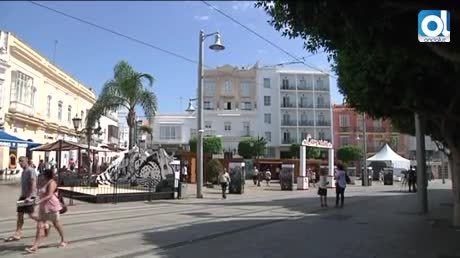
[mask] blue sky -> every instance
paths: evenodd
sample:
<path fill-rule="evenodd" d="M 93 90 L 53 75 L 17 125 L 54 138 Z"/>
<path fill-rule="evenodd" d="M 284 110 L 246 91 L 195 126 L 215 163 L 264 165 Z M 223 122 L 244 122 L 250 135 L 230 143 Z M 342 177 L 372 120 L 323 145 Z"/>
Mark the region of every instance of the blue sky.
<path fill-rule="evenodd" d="M 51 60 L 53 55 L 54 41 L 58 41 L 56 55 L 56 64 L 65 71 L 87 86 L 95 89 L 98 94 L 105 81 L 112 77 L 113 66 L 120 60 L 126 60 L 138 71 L 152 74 L 156 79 L 153 90 L 157 95 L 160 113 L 172 113 L 181 112 L 187 107 L 187 99 L 195 97 L 197 81 L 197 65 L 96 28 L 42 8 L 25 1 L 6 2 L 0 1 L 0 9 L 4 11 L 0 17 L 0 28 L 12 32 L 42 54 Z M 181 1 L 165 2 L 159 1 L 127 2 L 121 1 L 109 2 L 58 2 L 50 1 L 40 3 L 146 42 L 194 60 L 198 60 L 198 35 L 200 28 L 209 33 L 220 30 L 226 50 L 216 53 L 209 50 L 205 50 L 205 65 L 213 67 L 228 64 L 242 66 L 251 65 L 258 61 L 263 64 L 275 64 L 293 60 L 289 56 L 265 42 L 199 1 Z M 212 4 L 297 57 L 311 55 L 303 49 L 303 41 L 299 39 L 293 40 L 284 37 L 267 23 L 268 17 L 263 10 L 254 8 L 252 2 L 232 1 L 211 1 Z M 308 58 L 307 63 L 321 69 L 330 69 L 325 54 L 320 54 Z M 334 103 L 341 103 L 342 97 L 338 92 L 335 79 L 331 78 L 332 99 Z M 212 39 L 208 39 L 207 45 L 212 44 Z"/>

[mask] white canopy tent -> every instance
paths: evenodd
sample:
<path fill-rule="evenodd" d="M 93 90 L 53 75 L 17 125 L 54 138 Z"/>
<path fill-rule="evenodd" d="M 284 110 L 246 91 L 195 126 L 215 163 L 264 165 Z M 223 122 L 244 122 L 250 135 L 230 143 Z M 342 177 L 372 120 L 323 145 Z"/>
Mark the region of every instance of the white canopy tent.
<path fill-rule="evenodd" d="M 391 147 L 387 144 L 384 145 L 379 151 L 378 153 L 377 153 L 373 156 L 367 159 L 368 163 L 368 164 L 373 161 L 382 161 L 386 163 L 391 167 L 394 169 L 407 170 L 410 168 L 410 160 L 407 159 L 399 155 L 391 149 Z"/>

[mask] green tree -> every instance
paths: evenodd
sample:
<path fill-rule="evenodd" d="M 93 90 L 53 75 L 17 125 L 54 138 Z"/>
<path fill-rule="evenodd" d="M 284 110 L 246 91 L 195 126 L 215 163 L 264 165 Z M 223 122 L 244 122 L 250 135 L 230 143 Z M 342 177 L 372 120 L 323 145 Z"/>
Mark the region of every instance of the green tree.
<path fill-rule="evenodd" d="M 203 140 L 203 153 L 213 154 L 217 154 L 222 152 L 223 146 L 221 137 L 212 136 L 210 137 L 204 137 Z M 198 138 L 194 137 L 189 140 L 189 144 L 191 152 L 195 152 L 196 154 L 197 144 L 197 139 Z"/>
<path fill-rule="evenodd" d="M 206 166 L 206 180 L 209 182 L 217 182 L 217 178 L 220 172 L 223 171 L 223 166 L 220 161 L 216 159 L 213 159 L 209 161 Z"/>
<path fill-rule="evenodd" d="M 144 133 L 150 136 L 150 139 L 152 143 L 153 141 L 153 128 L 147 125 L 141 125 L 138 129 L 140 133 Z"/>
<path fill-rule="evenodd" d="M 157 99 L 155 93 L 145 88 L 144 84 L 147 83 L 147 85 L 151 87 L 154 81 L 154 77 L 150 74 L 140 73 L 136 71 L 125 61 L 120 61 L 114 68 L 114 74 L 113 78 L 106 82 L 103 87 L 102 91 L 90 112 L 91 116 L 87 116 L 87 126 L 93 126 L 94 124 L 100 116 L 106 113 L 116 111 L 121 108 L 126 108 L 128 113 L 127 118 L 127 122 L 129 129 L 129 149 L 131 149 L 135 141 L 134 136 L 134 130 L 136 123 L 136 107 L 141 106 L 148 120 L 152 120 L 157 110 Z"/>
<path fill-rule="evenodd" d="M 264 137 L 258 137 L 256 138 L 252 137 L 247 137 L 249 138 L 245 138 L 239 142 L 238 147 L 238 155 L 239 155 L 246 159 L 253 158 L 257 159 L 261 156 L 266 152 L 266 146 L 267 142 Z"/>
<path fill-rule="evenodd" d="M 238 144 L 238 155 L 242 156 L 245 159 L 249 159 L 253 157 L 253 149 L 251 145 L 252 141 L 252 139 L 250 138 L 243 138 Z"/>
<path fill-rule="evenodd" d="M 414 112 L 419 115 L 426 127 L 426 133 L 449 149 L 449 158 L 453 165 L 452 175 L 454 199 L 454 209 L 453 224 L 460 227 L 460 133 L 458 129 L 460 125 L 460 83 L 456 77 L 460 70 L 460 49 L 457 44 L 441 44 L 419 43 L 410 31 L 416 31 L 415 25 L 418 12 L 425 9 L 437 9 L 454 10 L 457 3 L 450 1 L 383 1 L 378 2 L 359 0 L 351 2 L 330 0 L 320 1 L 284 1 L 275 1 L 274 6 L 267 1 L 261 1 L 256 5 L 263 8 L 271 15 L 271 24 L 285 36 L 304 39 L 306 49 L 313 53 L 325 51 L 333 62 L 333 70 L 338 76 L 339 91 L 344 95 L 348 104 L 359 112 L 365 112 L 375 118 L 389 118 L 402 131 L 414 134 Z M 451 28 L 460 27 L 460 19 L 451 19 Z"/>
<path fill-rule="evenodd" d="M 358 159 L 363 158 L 363 151 L 359 148 L 355 146 L 346 146 L 339 148 L 337 151 L 337 158 L 347 164 L 348 162 L 353 161 L 360 160 Z"/>
<path fill-rule="evenodd" d="M 307 159 L 317 159 L 321 156 L 321 152 L 319 148 L 306 147 L 306 155 Z M 300 144 L 295 143 L 290 146 L 290 148 L 291 156 L 295 158 L 300 158 Z"/>

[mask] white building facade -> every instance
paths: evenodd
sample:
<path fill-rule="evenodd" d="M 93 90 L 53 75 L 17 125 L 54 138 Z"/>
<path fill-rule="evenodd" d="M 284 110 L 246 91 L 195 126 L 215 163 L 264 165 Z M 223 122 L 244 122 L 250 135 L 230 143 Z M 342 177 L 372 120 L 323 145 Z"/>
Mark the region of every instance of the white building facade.
<path fill-rule="evenodd" d="M 268 141 L 267 148 L 268 146 L 267 157 L 290 158 L 290 154 L 289 148 L 291 144 L 296 143 L 300 144 L 302 140 L 306 138 L 308 134 L 317 139 L 324 139 L 332 142 L 332 115 L 331 100 L 329 76 L 325 73 L 300 69 L 276 68 L 257 68 L 258 101 L 260 104 L 260 111 L 257 118 L 258 130 L 256 134 L 263 135 Z"/>

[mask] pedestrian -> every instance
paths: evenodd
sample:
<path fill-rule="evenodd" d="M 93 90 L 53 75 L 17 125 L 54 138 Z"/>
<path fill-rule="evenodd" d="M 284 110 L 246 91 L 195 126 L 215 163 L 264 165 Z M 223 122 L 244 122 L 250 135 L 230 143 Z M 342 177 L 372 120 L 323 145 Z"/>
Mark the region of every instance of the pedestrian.
<path fill-rule="evenodd" d="M 313 169 L 311 172 L 311 182 L 314 188 L 316 187 L 316 182 L 317 178 L 316 173 Z"/>
<path fill-rule="evenodd" d="M 269 185 L 270 187 L 271 173 L 269 169 L 268 168 L 265 173 L 265 179 L 268 187 Z"/>
<path fill-rule="evenodd" d="M 40 174 L 44 171 L 46 164 L 45 165 L 44 160 L 41 159 L 39 162 L 38 166 L 38 170 Z"/>
<path fill-rule="evenodd" d="M 19 159 L 19 164 L 23 170 L 21 176 L 21 191 L 20 196 L 17 203 L 17 224 L 15 233 L 11 236 L 5 239 L 5 242 L 15 241 L 19 241 L 22 236 L 22 231 L 24 223 L 24 214 L 26 214 L 33 220 L 37 221 L 37 217 L 33 215 L 34 211 L 34 207 L 36 196 L 36 190 L 37 178 L 36 174 L 33 169 L 29 167 L 28 157 L 21 156 Z"/>
<path fill-rule="evenodd" d="M 264 175 L 265 174 L 261 169 L 258 173 L 258 181 L 257 186 L 260 187 L 261 185 L 261 181 L 263 181 Z"/>
<path fill-rule="evenodd" d="M 253 179 L 254 185 L 257 185 L 259 173 L 259 171 L 256 166 L 254 166 Z"/>
<path fill-rule="evenodd" d="M 411 166 L 408 174 L 408 184 L 409 192 L 415 192 L 417 191 L 416 186 L 416 178 L 417 180 L 416 174 L 416 170 L 414 166 Z"/>
<path fill-rule="evenodd" d="M 321 206 L 322 207 L 328 207 L 327 202 L 327 187 L 329 183 L 327 179 L 327 173 L 324 171 L 322 171 L 319 178 L 319 182 L 318 195 L 320 196 Z"/>
<path fill-rule="evenodd" d="M 224 168 L 223 172 L 220 173 L 218 178 L 221 185 L 222 191 L 222 198 L 225 199 L 226 199 L 226 194 L 227 188 L 231 180 L 226 168 Z"/>
<path fill-rule="evenodd" d="M 42 239 L 41 231 L 44 229 L 49 231 L 49 226 L 47 225 L 47 221 L 51 221 L 58 232 L 60 236 L 60 242 L 58 246 L 60 248 L 66 247 L 67 243 L 64 238 L 63 228 L 59 221 L 60 210 L 63 208 L 60 201 L 59 202 L 57 183 L 54 178 L 54 171 L 50 169 L 46 169 L 43 173 L 44 179 L 45 179 L 44 186 L 39 189 L 39 201 L 37 202 L 38 208 L 38 223 L 37 223 L 35 240 L 33 242 L 32 246 L 26 249 L 27 252 L 32 253 L 36 252 L 40 246 L 40 243 Z"/>
<path fill-rule="evenodd" d="M 337 164 L 337 169 L 335 174 L 336 186 L 336 203 L 335 207 L 339 207 L 339 196 L 340 198 L 340 207 L 343 208 L 344 204 L 344 194 L 347 182 L 346 176 L 347 177 L 344 167 L 342 164 Z"/>

